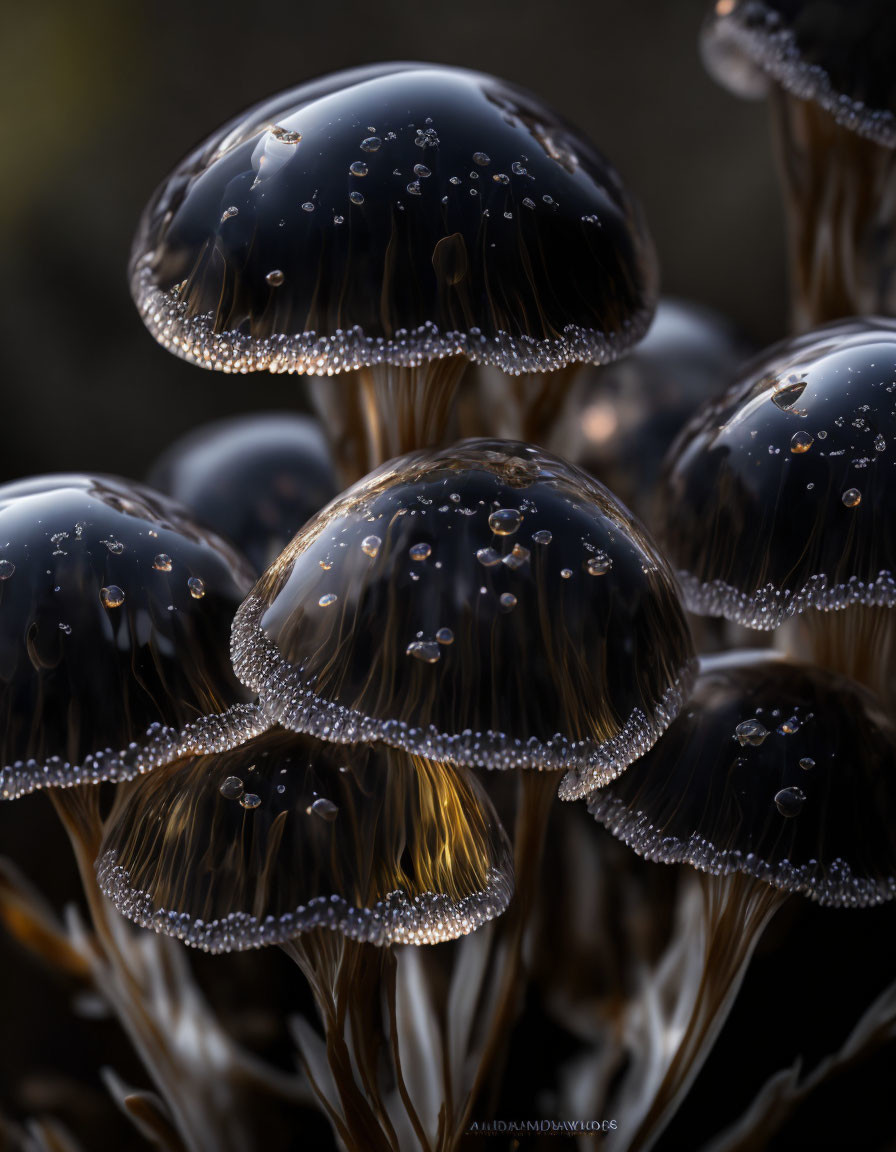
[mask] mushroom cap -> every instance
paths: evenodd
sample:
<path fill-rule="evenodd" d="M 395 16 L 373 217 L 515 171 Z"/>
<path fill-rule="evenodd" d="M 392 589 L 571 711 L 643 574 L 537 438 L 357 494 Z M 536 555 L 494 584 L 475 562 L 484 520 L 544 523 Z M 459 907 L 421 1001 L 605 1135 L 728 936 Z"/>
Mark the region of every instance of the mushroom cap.
<path fill-rule="evenodd" d="M 580 466 L 598 478 L 648 523 L 660 477 L 662 460 L 684 424 L 706 400 L 718 396 L 735 378 L 737 368 L 753 350 L 733 324 L 719 313 L 690 301 L 661 297 L 651 327 L 633 352 L 609 366 L 583 370 L 577 382 L 581 397 L 577 418 L 578 445 L 575 452 L 565 451 Z"/>
<path fill-rule="evenodd" d="M 0 486 L 0 796 L 7 800 L 44 786 L 61 786 L 130 777 L 193 749 L 210 751 L 243 740 L 261 725 L 260 716 L 231 670 L 227 655 L 231 619 L 253 578 L 245 561 L 220 539 L 195 524 L 181 507 L 147 488 L 115 477 L 83 475 L 47 475 Z"/>
<path fill-rule="evenodd" d="M 320 424 L 308 417 L 285 412 L 241 416 L 204 425 L 175 442 L 154 464 L 148 477 L 150 485 L 174 498 L 204 524 L 234 543 L 259 574 L 267 568 L 307 519 L 339 492 L 332 461 Z"/>
<path fill-rule="evenodd" d="M 767 653 L 740 653 L 703 663 L 687 707 L 656 746 L 621 778 L 593 795 L 588 806 L 595 818 L 642 856 L 663 863 L 685 863 L 717 875 L 738 872 L 828 905 L 865 906 L 896 899 L 896 728 L 875 697 L 853 682 L 816 667 L 768 658 Z"/>
<path fill-rule="evenodd" d="M 841 321 L 776 345 L 752 362 L 725 396 L 705 406 L 685 430 L 670 454 L 660 522 L 670 555 L 678 567 L 689 609 L 698 613 L 723 616 L 752 628 L 773 629 L 789 616 L 809 608 L 840 609 L 853 604 L 896 606 L 896 532 L 896 322 L 881 317 Z"/>
<path fill-rule="evenodd" d="M 611 778 L 651 744 L 676 713 L 689 683 L 693 650 L 675 579 L 645 531 L 606 489 L 566 462 L 525 444 L 472 439 L 447 449 L 409 454 L 386 464 L 337 499 L 306 525 L 240 608 L 234 624 L 232 653 L 238 676 L 259 695 L 269 720 L 334 741 L 382 740 L 425 756 L 478 766 L 574 769 L 588 781 Z"/>
<path fill-rule="evenodd" d="M 138 923 L 210 952 L 241 950 L 281 942 L 317 927 L 328 927 L 354 939 L 380 944 L 400 943 L 431 944 L 466 934 L 505 910 L 513 889 L 511 855 L 507 838 L 481 785 L 463 769 L 425 762 L 383 745 L 347 748 L 273 729 L 237 749 L 217 755 L 184 758 L 119 791 L 97 864 L 100 885 L 121 912 Z"/>
<path fill-rule="evenodd" d="M 513 372 L 553 369 L 572 361 L 609 361 L 642 336 L 653 311 L 656 276 L 653 248 L 639 212 L 614 170 L 584 137 L 531 94 L 490 76 L 458 68 L 410 63 L 390 63 L 335 73 L 279 94 L 232 120 L 191 153 L 156 192 L 139 227 L 132 254 L 131 289 L 146 325 L 164 347 L 201 365 L 229 371 L 273 370 L 325 374 L 376 364 L 412 365 L 450 355 L 460 355 Z"/>
<path fill-rule="evenodd" d="M 760 97 L 773 81 L 798 99 L 814 101 L 846 128 L 889 148 L 896 146 L 896 79 L 892 64 L 896 46 L 896 8 L 890 0 L 718 0 L 703 30 L 701 45 L 704 61 L 713 78 L 739 95 Z"/>

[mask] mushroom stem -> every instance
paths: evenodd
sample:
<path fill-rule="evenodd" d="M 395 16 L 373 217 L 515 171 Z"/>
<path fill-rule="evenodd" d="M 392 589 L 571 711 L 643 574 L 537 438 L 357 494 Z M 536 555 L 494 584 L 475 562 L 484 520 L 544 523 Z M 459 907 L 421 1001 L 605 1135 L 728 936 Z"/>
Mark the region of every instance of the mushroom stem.
<path fill-rule="evenodd" d="M 574 381 L 581 378 L 582 363 L 574 362 L 553 371 L 510 376 L 493 367 L 480 369 L 475 403 L 466 406 L 462 416 L 462 434 L 466 436 L 492 435 L 548 447 L 572 459 L 568 447 L 579 434 L 576 418 L 579 406 L 569 402 Z"/>
<path fill-rule="evenodd" d="M 896 152 L 843 127 L 812 100 L 799 100 L 776 85 L 772 90 L 771 105 L 778 164 L 784 189 L 790 259 L 792 326 L 797 333 L 851 314 L 896 314 Z"/>
<path fill-rule="evenodd" d="M 452 356 L 409 367 L 382 364 L 360 369 L 345 379 L 314 377 L 310 383 L 311 400 L 331 438 L 333 453 L 343 481 L 348 486 L 384 462 L 409 451 L 443 445 L 455 438 L 454 401 L 463 376 L 470 364 L 464 356 Z"/>
<path fill-rule="evenodd" d="M 672 967 L 662 964 L 657 975 L 657 984 L 645 998 L 670 996 L 674 998 L 659 1039 L 665 1050 L 659 1053 L 659 1071 L 654 1080 L 655 1086 L 638 1123 L 627 1123 L 615 1152 L 646 1152 L 652 1148 L 688 1093 L 722 1029 L 739 990 L 757 944 L 769 920 L 787 898 L 787 893 L 741 874 L 718 875 L 699 873 L 702 899 L 697 907 L 697 923 L 685 919 L 679 931 L 702 943 L 702 967 L 698 973 L 688 965 L 679 969 L 672 956 Z M 682 954 L 686 961 L 694 956 L 689 947 Z"/>
<path fill-rule="evenodd" d="M 866 605 L 853 605 L 843 610 L 826 612 L 811 610 L 793 618 L 782 631 L 781 645 L 788 654 L 838 673 L 867 687 L 892 709 L 896 702 L 896 615 L 892 608 Z"/>

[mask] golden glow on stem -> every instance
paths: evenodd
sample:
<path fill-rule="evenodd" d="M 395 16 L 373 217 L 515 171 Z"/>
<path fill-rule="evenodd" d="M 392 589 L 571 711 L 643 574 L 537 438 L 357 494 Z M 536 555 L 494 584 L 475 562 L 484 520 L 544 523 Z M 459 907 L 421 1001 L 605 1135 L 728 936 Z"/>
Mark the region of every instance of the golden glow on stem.
<path fill-rule="evenodd" d="M 821 666 L 863 684 L 888 705 L 896 704 L 896 610 L 883 607 L 855 605 L 839 611 L 823 612 L 810 610 L 793 619 L 788 627 L 784 643 L 789 654 Z"/>

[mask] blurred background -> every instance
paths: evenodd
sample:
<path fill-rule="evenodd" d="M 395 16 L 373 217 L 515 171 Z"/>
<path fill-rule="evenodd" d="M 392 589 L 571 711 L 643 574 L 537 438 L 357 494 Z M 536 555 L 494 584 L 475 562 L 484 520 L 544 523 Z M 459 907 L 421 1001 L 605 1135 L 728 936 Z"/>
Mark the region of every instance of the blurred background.
<path fill-rule="evenodd" d="M 782 221 L 765 107 L 736 100 L 704 75 L 696 46 L 706 0 L 554 0 L 458 0 L 450 5 L 399 0 L 331 0 L 316 4 L 263 0 L 246 4 L 45 0 L 10 12 L 0 46 L 0 141 L 6 174 L 0 185 L 3 305 L 0 309 L 0 372 L 4 404 L 0 432 L 1 478 L 50 470 L 91 468 L 137 475 L 171 439 L 201 421 L 234 412 L 292 405 L 303 388 L 296 378 L 231 378 L 203 373 L 170 357 L 146 335 L 128 296 L 126 269 L 131 239 L 144 203 L 182 155 L 226 119 L 262 97 L 323 72 L 384 59 L 420 59 L 480 68 L 530 88 L 585 130 L 614 163 L 643 204 L 659 250 L 664 291 L 710 304 L 727 314 L 761 345 L 781 335 L 786 317 Z"/>
<path fill-rule="evenodd" d="M 480 68 L 530 88 L 583 128 L 616 165 L 643 204 L 659 251 L 664 292 L 712 305 L 761 345 L 784 334 L 786 318 L 782 216 L 765 105 L 740 102 L 709 81 L 696 50 L 706 0 L 457 0 L 453 3 L 253 0 L 251 4 L 44 0 L 7 10 L 0 46 L 0 202 L 2 306 L 0 310 L 0 480 L 49 470 L 99 470 L 140 477 L 159 452 L 187 429 L 221 415 L 303 404 L 301 382 L 291 377 L 231 377 L 203 372 L 164 353 L 144 330 L 128 295 L 126 269 L 131 239 L 145 201 L 182 155 L 220 123 L 262 97 L 320 73 L 382 59 L 422 59 Z M 722 1119 L 733 1119 L 769 1074 L 803 1052 L 816 1059 L 842 1041 L 858 1011 L 892 975 L 893 916 L 875 910 L 854 920 L 801 905 L 769 937 L 714 1058 L 663 1148 L 697 1147 Z M 112 1023 L 72 1014 L 73 986 L 50 976 L 0 933 L 0 1009 L 6 1042 L 0 1047 L 0 1114 L 19 1119 L 42 1110 L 63 1115 L 90 1149 L 136 1147 L 123 1119 L 116 1122 L 96 1071 L 108 1062 L 140 1083 L 145 1077 Z M 885 1062 L 836 1084 L 836 1107 L 804 1110 L 780 1147 L 895 1148 L 882 1087 Z M 14 858 L 58 908 L 79 889 L 66 845 L 43 797 L 0 806 L 0 854 Z M 295 977 L 278 954 L 259 958 L 198 958 L 200 978 L 212 997 L 229 1008 L 228 1027 L 250 1040 L 262 1026 L 255 1017 L 240 1018 L 234 988 L 261 978 L 284 1014 L 298 1006 Z M 764 1051 L 767 1058 L 745 1074 L 746 1062 Z"/>

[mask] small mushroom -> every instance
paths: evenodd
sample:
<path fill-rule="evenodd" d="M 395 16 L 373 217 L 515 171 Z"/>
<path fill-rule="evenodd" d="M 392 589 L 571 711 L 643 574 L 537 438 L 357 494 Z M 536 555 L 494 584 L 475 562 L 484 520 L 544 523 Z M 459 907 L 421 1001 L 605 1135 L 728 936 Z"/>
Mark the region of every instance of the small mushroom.
<path fill-rule="evenodd" d="M 725 617 L 752 628 L 773 629 L 798 613 L 805 636 L 798 652 L 861 680 L 889 699 L 896 693 L 892 635 L 896 597 L 896 534 L 896 322 L 880 318 L 846 320 L 772 347 L 746 369 L 740 381 L 719 401 L 706 406 L 685 431 L 672 452 L 664 493 L 663 532 L 692 612 Z"/>
<path fill-rule="evenodd" d="M 821 904 L 848 907 L 872 906 L 896 898 L 896 727 L 877 699 L 858 684 L 823 669 L 761 654 L 738 652 L 704 661 L 686 709 L 654 748 L 617 781 L 592 795 L 588 808 L 596 819 L 645 858 L 665 863 L 685 863 L 716 876 L 739 872 L 787 892 L 799 893 Z"/>
<path fill-rule="evenodd" d="M 790 244 L 793 323 L 801 331 L 852 313 L 896 312 L 896 219 L 893 207 L 896 197 L 896 92 L 892 64 L 896 43 L 896 7 L 888 0 L 717 0 L 702 37 L 703 58 L 716 80 L 744 96 L 770 96 L 776 131 L 780 171 L 785 189 Z"/>
<path fill-rule="evenodd" d="M 574 467 L 531 446 L 505 441 L 467 441 L 448 450 L 415 453 L 391 462 L 339 498 L 306 525 L 245 601 L 235 619 L 232 652 L 237 674 L 261 699 L 270 720 L 335 741 L 382 740 L 420 755 L 491 768 L 528 767 L 569 770 L 566 786 L 571 794 L 611 778 L 651 745 L 678 711 L 691 680 L 692 645 L 675 581 L 649 537 L 607 490 Z"/>
<path fill-rule="evenodd" d="M 274 729 L 227 753 L 185 758 L 119 790 L 97 863 L 99 884 L 124 915 L 142 925 L 209 952 L 233 951 L 280 943 L 321 927 L 355 940 L 382 945 L 397 943 L 430 944 L 464 935 L 504 912 L 513 888 L 509 844 L 483 788 L 465 770 L 430 762 L 383 745 L 348 748 Z"/>
<path fill-rule="evenodd" d="M 200 521 L 234 543 L 259 573 L 266 569 L 305 521 L 338 493 L 333 464 L 320 426 L 309 418 L 285 412 L 242 416 L 205 425 L 175 442 L 151 468 L 148 483 L 173 497 Z"/>
<path fill-rule="evenodd" d="M 506 373 L 550 373 L 576 362 L 603 362 L 619 355 L 644 334 L 654 308 L 656 273 L 653 249 L 639 213 L 617 174 L 590 142 L 531 94 L 483 73 L 426 64 L 384 64 L 332 74 L 277 95 L 227 124 L 191 153 L 159 188 L 144 215 L 132 252 L 131 289 L 143 319 L 156 339 L 171 351 L 202 366 L 227 371 L 299 372 L 319 378 L 313 393 L 339 446 L 339 461 L 350 480 L 400 452 L 445 441 L 455 391 L 469 361 L 496 366 Z M 323 378 L 353 372 L 348 384 Z"/>
<path fill-rule="evenodd" d="M 568 437 L 562 453 L 601 481 L 650 525 L 652 521 L 662 460 L 684 424 L 705 401 L 719 396 L 735 378 L 736 371 L 753 349 L 730 321 L 708 308 L 682 300 L 662 298 L 647 335 L 630 354 L 608 366 L 583 369 L 576 388 L 575 403 L 563 424 Z"/>
<path fill-rule="evenodd" d="M 253 579 L 246 562 L 220 539 L 197 525 L 179 505 L 143 486 L 109 476 L 53 475 L 11 483 L 0 488 L 0 697 L 0 796 L 8 800 L 38 788 L 127 778 L 161 765 L 189 750 L 208 751 L 236 745 L 264 726 L 250 697 L 234 677 L 226 656 L 232 615 Z"/>

